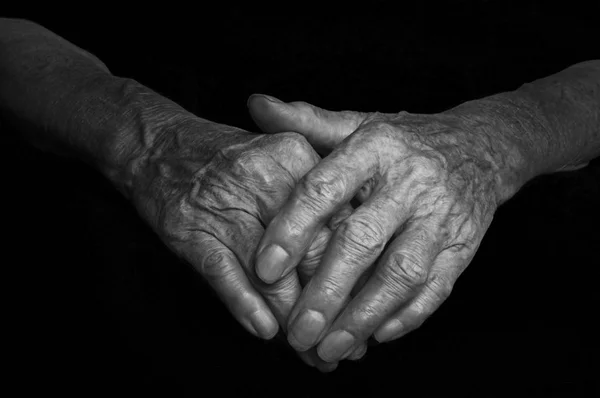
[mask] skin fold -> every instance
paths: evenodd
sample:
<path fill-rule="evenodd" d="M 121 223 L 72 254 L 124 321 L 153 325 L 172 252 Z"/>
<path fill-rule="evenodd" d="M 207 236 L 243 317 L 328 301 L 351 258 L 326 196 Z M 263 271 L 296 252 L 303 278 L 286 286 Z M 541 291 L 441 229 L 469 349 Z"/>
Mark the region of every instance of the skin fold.
<path fill-rule="evenodd" d="M 369 335 L 386 342 L 399 337 L 421 325 L 448 296 L 456 280 L 472 260 L 497 208 L 530 180 L 541 174 L 577 169 L 600 153 L 600 62 L 587 61 L 513 91 L 469 102 L 435 115 L 325 111 L 305 103 L 286 103 L 259 95 L 249 98 L 250 113 L 265 134 L 257 134 L 202 119 L 132 79 L 114 76 L 102 61 L 32 21 L 0 18 L 0 120 L 39 149 L 86 162 L 100 172 L 132 203 L 136 211 L 176 255 L 184 259 L 209 283 L 238 322 L 252 334 L 269 340 L 280 330 L 306 363 L 331 372 L 341 359 L 357 359 L 365 354 Z"/>

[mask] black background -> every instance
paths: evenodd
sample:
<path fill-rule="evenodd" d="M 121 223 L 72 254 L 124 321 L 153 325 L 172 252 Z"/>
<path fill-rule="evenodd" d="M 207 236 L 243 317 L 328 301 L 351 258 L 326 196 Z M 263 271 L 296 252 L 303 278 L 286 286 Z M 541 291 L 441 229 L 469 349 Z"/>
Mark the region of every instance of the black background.
<path fill-rule="evenodd" d="M 582 170 L 539 177 L 531 182 L 499 210 L 472 264 L 459 280 L 450 299 L 419 330 L 394 343 L 372 346 L 359 363 L 344 362 L 332 374 L 323 374 L 303 364 L 292 351 L 276 342 L 263 342 L 244 331 L 197 276 L 169 252 L 137 216 L 134 209 L 98 173 L 78 163 L 41 153 L 12 137 L 3 137 L 5 224 L 4 270 L 7 296 L 4 317 L 7 348 L 16 354 L 5 357 L 24 396 L 33 390 L 71 396 L 114 395 L 207 396 L 378 396 L 388 392 L 395 396 L 540 395 L 588 396 L 597 383 L 598 280 L 600 231 L 600 161 Z M 166 4 L 151 12 L 146 4 L 134 14 L 125 14 L 121 8 L 83 4 L 76 8 L 19 11 L 5 16 L 33 19 L 103 60 L 114 75 L 132 77 L 207 119 L 256 131 L 244 105 L 252 92 L 268 93 L 286 101 L 303 100 L 336 110 L 438 112 L 468 100 L 508 90 L 581 61 L 600 58 L 597 12 L 571 3 L 554 8 L 542 4 L 483 1 L 457 2 L 442 7 L 434 3 L 399 8 L 380 1 L 325 10 L 323 4 L 291 3 L 276 16 L 272 11 L 238 7 L 207 8 L 197 3 L 198 10 Z"/>

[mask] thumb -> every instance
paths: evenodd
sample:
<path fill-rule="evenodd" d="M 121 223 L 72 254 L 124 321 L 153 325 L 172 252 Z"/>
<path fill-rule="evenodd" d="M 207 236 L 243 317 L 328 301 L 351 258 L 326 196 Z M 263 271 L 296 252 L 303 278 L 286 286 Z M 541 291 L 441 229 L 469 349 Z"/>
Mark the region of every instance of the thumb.
<path fill-rule="evenodd" d="M 336 112 L 325 110 L 301 101 L 297 102 L 285 103 L 275 98 L 261 94 L 254 94 L 249 97 L 247 104 L 252 118 L 259 128 L 266 133 L 276 133 L 293 131 L 302 134 L 318 152 L 328 152 L 336 146 L 345 138 L 358 128 L 367 116 L 366 113 L 347 111 Z"/>

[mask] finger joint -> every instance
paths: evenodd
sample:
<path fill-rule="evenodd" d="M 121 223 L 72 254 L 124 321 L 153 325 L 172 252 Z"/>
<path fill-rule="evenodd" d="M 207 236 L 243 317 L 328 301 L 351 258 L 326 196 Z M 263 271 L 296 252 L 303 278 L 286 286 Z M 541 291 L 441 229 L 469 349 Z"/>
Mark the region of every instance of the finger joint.
<path fill-rule="evenodd" d="M 385 231 L 378 222 L 365 220 L 365 219 L 354 217 L 341 223 L 336 232 L 339 238 L 342 247 L 358 261 L 362 262 L 375 257 L 381 253 L 386 240 Z"/>
<path fill-rule="evenodd" d="M 392 286 L 400 286 L 406 288 L 412 288 L 422 285 L 427 279 L 428 273 L 421 258 L 417 255 L 409 252 L 400 252 L 398 253 L 393 253 L 385 264 L 384 271 L 382 274 Z"/>

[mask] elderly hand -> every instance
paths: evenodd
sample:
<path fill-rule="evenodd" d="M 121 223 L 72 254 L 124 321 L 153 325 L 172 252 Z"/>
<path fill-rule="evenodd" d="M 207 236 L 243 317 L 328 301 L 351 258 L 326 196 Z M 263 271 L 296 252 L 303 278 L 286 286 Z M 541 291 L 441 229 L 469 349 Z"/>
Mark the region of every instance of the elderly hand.
<path fill-rule="evenodd" d="M 326 361 L 337 361 L 344 358 L 372 335 L 380 342 L 394 340 L 421 325 L 449 295 L 456 280 L 471 261 L 492 219 L 499 202 L 512 193 L 506 175 L 514 156 L 508 147 L 490 134 L 491 128 L 481 119 L 472 120 L 453 113 L 426 115 L 405 113 L 391 114 L 325 111 L 303 102 L 285 103 L 271 97 L 254 94 L 248 103 L 253 120 L 266 132 L 294 131 L 303 134 L 314 147 L 324 152 L 334 150 L 303 177 L 278 213 L 269 224 L 257 250 L 256 267 L 258 276 L 266 282 L 273 283 L 286 278 L 303 257 L 318 231 L 331 216 L 355 196 L 362 203 L 336 229 L 319 266 L 291 312 L 288 325 L 288 342 L 301 352 L 318 344 L 318 355 Z M 352 290 L 361 290 L 352 298 Z"/>
<path fill-rule="evenodd" d="M 256 248 L 264 232 L 264 227 L 273 217 L 300 178 L 321 159 L 302 135 L 294 133 L 272 135 L 254 134 L 235 128 L 190 117 L 173 118 L 168 115 L 156 115 L 156 122 L 151 122 L 153 131 L 158 131 L 157 135 L 147 140 L 147 148 L 139 153 L 129 162 L 131 170 L 130 196 L 140 214 L 175 253 L 189 262 L 209 283 L 236 319 L 251 333 L 265 339 L 271 339 L 278 331 L 277 321 L 285 326 L 290 310 L 302 291 L 298 276 L 295 271 L 271 286 L 256 278 L 253 265 Z M 332 231 L 324 225 L 311 248 L 306 247 L 308 254 L 299 269 L 302 281 L 306 282 L 319 259 Z M 333 370 L 336 365 L 322 362 L 314 350 L 300 355 L 304 361 L 324 371 Z M 356 357 L 364 354 L 365 346 L 357 349 Z"/>

